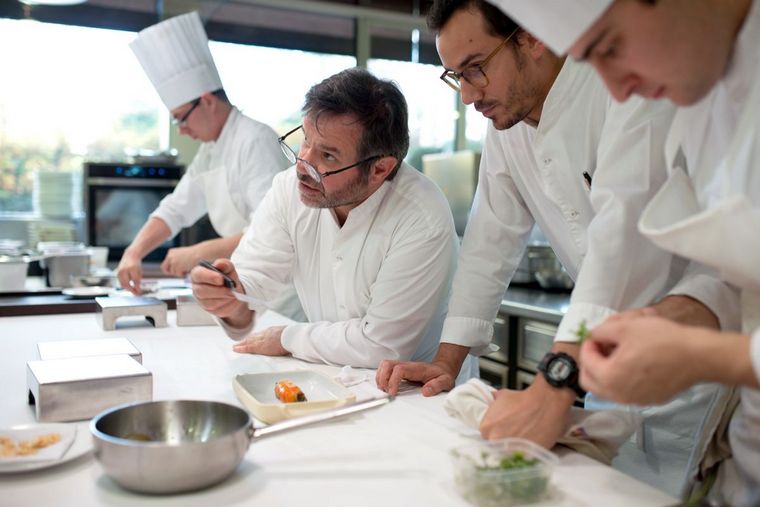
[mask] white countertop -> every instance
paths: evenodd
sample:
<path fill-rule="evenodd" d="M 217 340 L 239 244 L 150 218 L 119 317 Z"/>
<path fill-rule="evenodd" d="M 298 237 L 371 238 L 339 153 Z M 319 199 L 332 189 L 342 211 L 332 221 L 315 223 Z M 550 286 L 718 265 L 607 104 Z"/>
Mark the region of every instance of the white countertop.
<path fill-rule="evenodd" d="M 449 450 L 479 436 L 447 415 L 442 408 L 444 397 L 424 398 L 415 392 L 401 395 L 389 405 L 341 420 L 254 442 L 236 473 L 221 484 L 196 493 L 168 496 L 145 496 L 123 490 L 107 477 L 91 453 L 65 464 L 43 470 L 12 474 L 0 474 L 0 505 L 5 506 L 154 506 L 320 505 L 339 506 L 467 506 L 454 489 Z M 301 362 L 294 359 L 235 354 L 231 349 L 232 343 L 218 327 L 176 327 L 174 312 L 169 312 L 169 328 L 155 329 L 145 324 L 104 332 L 91 314 L 0 318 L 0 428 L 34 422 L 33 409 L 27 404 L 26 361 L 37 359 L 36 344 L 42 341 L 126 337 L 143 353 L 143 364 L 153 373 L 154 399 L 208 399 L 240 405 L 232 391 L 232 378 L 241 373 L 310 369 L 335 375 L 340 368 Z M 577 453 L 564 452 L 554 476 L 552 500 L 533 505 L 622 507 L 661 506 L 677 503 L 677 499 Z M 352 388 L 360 399 L 380 394 L 374 386 L 374 371 L 369 371 L 368 381 Z M 257 322 L 257 329 L 288 322 L 276 314 L 267 313 Z M 86 422 L 76 424 L 86 431 Z"/>

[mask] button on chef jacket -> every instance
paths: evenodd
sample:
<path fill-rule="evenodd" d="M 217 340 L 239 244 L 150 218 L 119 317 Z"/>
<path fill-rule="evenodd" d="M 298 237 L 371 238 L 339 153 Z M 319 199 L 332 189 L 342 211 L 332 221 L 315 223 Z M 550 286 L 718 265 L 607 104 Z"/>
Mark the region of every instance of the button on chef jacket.
<path fill-rule="evenodd" d="M 276 133 L 269 127 L 242 114 L 233 107 L 217 140 L 202 143 L 195 157 L 173 192 L 164 198 L 151 216 L 159 218 L 167 224 L 173 237 L 183 228 L 190 226 L 207 213 L 216 232 L 223 237 L 241 233 L 246 226 L 250 215 L 259 205 L 270 187 L 274 175 L 286 168 L 288 164 L 278 145 Z"/>
<path fill-rule="evenodd" d="M 672 257 L 642 237 L 636 227 L 640 212 L 666 178 L 663 145 L 674 109 L 666 103 L 648 103 L 636 98 L 621 104 L 614 102 L 590 66 L 580 65 L 567 58 L 546 99 L 537 129 L 522 122 L 506 130 L 498 131 L 489 123 L 481 160 L 478 187 L 463 243 L 442 341 L 470 347 L 479 355 L 489 350 L 494 320 L 507 285 L 522 257 L 531 227 L 537 222 L 561 262 L 576 283 L 566 315 L 560 323 L 556 341 L 577 341 L 575 331 L 582 320 L 586 320 L 590 328 L 618 310 L 648 305 L 669 292 L 688 295 L 708 305 L 721 319 L 737 320 L 736 312 L 723 302 L 737 296 L 719 280 L 705 276 L 681 278 L 686 262 Z M 593 177 L 590 189 L 584 180 L 584 171 Z"/>
<path fill-rule="evenodd" d="M 350 211 L 344 225 L 340 227 L 332 210 L 306 207 L 299 198 L 295 167 L 275 176 L 271 190 L 253 216 L 252 222 L 232 257 L 246 293 L 267 301 L 275 297 L 284 285 L 293 281 L 308 322 L 286 326 L 282 336 L 282 345 L 295 357 L 313 362 L 376 368 L 382 359 L 430 361 L 436 352 L 457 255 L 457 238 L 448 202 L 436 185 L 405 162 L 393 180 L 387 181 L 362 203 Z M 243 337 L 249 330 L 225 329 L 232 338 Z"/>
<path fill-rule="evenodd" d="M 707 96 L 691 107 L 679 109 L 667 140 L 666 156 L 671 174 L 670 179 L 646 209 L 640 224 L 642 231 L 663 247 L 717 268 L 724 277 L 742 289 L 742 315 L 743 331 L 751 336 L 750 353 L 755 374 L 760 378 L 760 123 L 760 51 L 760 2 L 754 1 L 740 30 L 726 73 Z M 760 390 L 742 388 L 740 405 L 731 422 L 729 432 L 733 460 L 724 464 L 713 492 L 724 503 L 737 506 L 756 505 L 760 502 Z"/>

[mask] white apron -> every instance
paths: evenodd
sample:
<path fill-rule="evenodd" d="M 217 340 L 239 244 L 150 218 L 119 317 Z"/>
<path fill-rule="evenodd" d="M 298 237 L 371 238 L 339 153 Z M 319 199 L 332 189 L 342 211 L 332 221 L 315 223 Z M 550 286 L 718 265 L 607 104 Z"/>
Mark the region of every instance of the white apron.
<path fill-rule="evenodd" d="M 227 182 L 227 173 L 224 167 L 218 167 L 200 174 L 200 183 L 204 191 L 209 218 L 214 229 L 220 237 L 226 237 L 240 233 L 247 227 L 248 221 L 235 206 L 232 200 L 230 189 Z"/>
<path fill-rule="evenodd" d="M 676 168 L 669 179 L 643 212 L 639 227 L 641 232 L 663 249 L 697 261 L 718 270 L 723 279 L 742 288 L 742 308 L 743 332 L 749 334 L 760 325 L 760 212 L 753 207 L 745 194 L 725 192 L 729 196 L 718 201 L 707 210 L 700 210 L 690 178 L 680 168 Z M 756 495 L 760 484 L 760 391 L 742 387 L 740 408 L 736 410 L 730 424 L 729 437 L 733 457 L 722 468 L 717 486 L 720 490 L 713 492 L 731 505 L 751 505 L 758 499 Z M 705 450 L 716 426 L 708 425 L 700 436 L 701 444 Z M 721 407 L 717 403 L 706 416 L 707 421 L 719 421 L 721 414 L 714 412 Z M 716 394 L 719 398 L 727 396 L 728 388 L 722 388 Z M 692 473 L 698 472 L 699 460 L 690 464 Z"/>

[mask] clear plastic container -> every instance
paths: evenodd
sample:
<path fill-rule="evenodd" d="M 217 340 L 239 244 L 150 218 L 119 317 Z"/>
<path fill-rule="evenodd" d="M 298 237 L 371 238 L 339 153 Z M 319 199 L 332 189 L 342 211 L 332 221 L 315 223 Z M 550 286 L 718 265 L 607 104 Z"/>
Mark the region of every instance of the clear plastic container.
<path fill-rule="evenodd" d="M 454 464 L 456 486 L 460 494 L 470 503 L 479 507 L 499 507 L 528 504 L 539 501 L 547 496 L 549 485 L 553 471 L 558 462 L 557 456 L 528 440 L 517 438 L 508 438 L 500 440 L 467 445 L 453 449 L 451 453 Z"/>

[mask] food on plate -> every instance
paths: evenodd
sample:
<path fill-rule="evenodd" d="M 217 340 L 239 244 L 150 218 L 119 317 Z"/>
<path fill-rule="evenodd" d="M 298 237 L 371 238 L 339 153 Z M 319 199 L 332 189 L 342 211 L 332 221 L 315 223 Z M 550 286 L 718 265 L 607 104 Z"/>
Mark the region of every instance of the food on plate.
<path fill-rule="evenodd" d="M 277 399 L 284 403 L 302 402 L 307 401 L 306 397 L 300 388 L 296 384 L 289 380 L 283 380 L 275 383 L 274 391 Z"/>
<path fill-rule="evenodd" d="M 36 454 L 38 450 L 60 442 L 62 436 L 58 433 L 52 433 L 41 435 L 30 440 L 24 440 L 16 443 L 13 439 L 0 435 L 0 458 L 6 458 L 18 456 L 24 456 Z"/>

